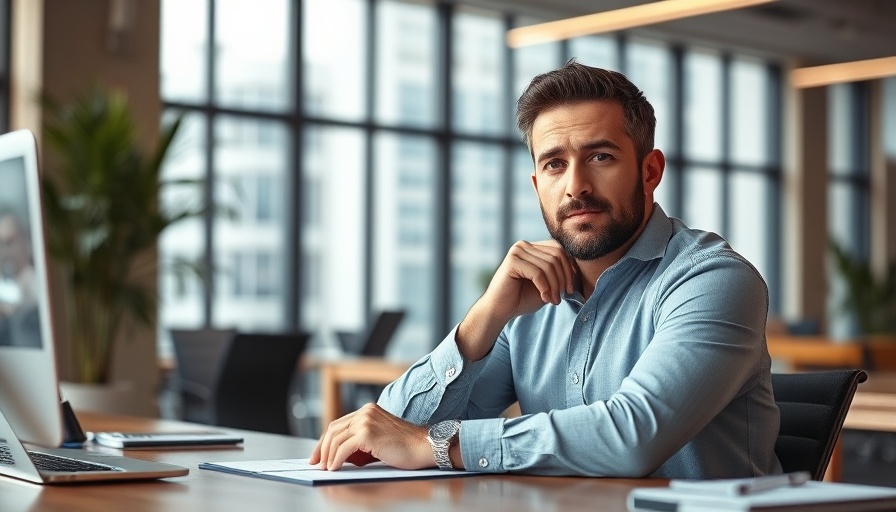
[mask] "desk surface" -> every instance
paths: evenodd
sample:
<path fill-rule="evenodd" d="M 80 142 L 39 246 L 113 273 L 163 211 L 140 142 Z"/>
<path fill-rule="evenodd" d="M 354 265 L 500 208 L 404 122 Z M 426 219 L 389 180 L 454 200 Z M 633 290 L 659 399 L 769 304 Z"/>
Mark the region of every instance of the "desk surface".
<path fill-rule="evenodd" d="M 266 511 L 325 510 L 334 512 L 396 509 L 437 511 L 460 510 L 569 511 L 626 511 L 625 500 L 630 489 L 636 486 L 665 486 L 664 480 L 638 480 L 562 477 L 535 477 L 503 475 L 310 487 L 196 469 L 199 462 L 277 458 L 306 457 L 314 445 L 314 440 L 241 431 L 246 439 L 243 448 L 151 451 L 131 450 L 125 453 L 130 456 L 178 464 L 190 468 L 190 474 L 185 477 L 146 482 L 97 484 L 68 486 L 41 486 L 10 479 L 0 479 L 0 510 L 7 512 L 41 511 L 46 512 L 93 512 L 99 510 L 124 510 L 128 512 L 147 512 L 208 510 L 217 512 L 262 510 Z M 204 427 L 185 423 L 139 418 L 119 418 L 83 413 L 79 415 L 85 430 L 157 431 L 195 429 Z"/>

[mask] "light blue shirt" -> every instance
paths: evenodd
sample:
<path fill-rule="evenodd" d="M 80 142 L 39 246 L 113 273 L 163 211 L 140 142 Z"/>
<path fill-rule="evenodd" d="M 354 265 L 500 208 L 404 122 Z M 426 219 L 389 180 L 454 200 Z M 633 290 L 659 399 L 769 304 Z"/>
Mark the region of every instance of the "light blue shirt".
<path fill-rule="evenodd" d="M 430 424 L 447 419 L 463 419 L 458 440 L 466 470 L 554 475 L 690 478 L 745 477 L 782 472 L 773 450 L 779 427 L 779 414 L 772 395 L 769 357 L 764 333 L 768 306 L 768 291 L 760 274 L 718 235 L 688 228 L 656 206 L 643 232 L 624 257 L 601 275 L 588 301 L 579 292 L 564 295 L 559 305 L 547 304 L 534 313 L 515 318 L 504 327 L 489 355 L 477 362 L 466 361 L 455 345 L 456 328 L 428 355 L 416 362 L 402 377 L 385 389 L 378 403 L 388 411 L 416 424 Z M 499 414 L 517 400 L 523 415 L 508 420 Z"/>

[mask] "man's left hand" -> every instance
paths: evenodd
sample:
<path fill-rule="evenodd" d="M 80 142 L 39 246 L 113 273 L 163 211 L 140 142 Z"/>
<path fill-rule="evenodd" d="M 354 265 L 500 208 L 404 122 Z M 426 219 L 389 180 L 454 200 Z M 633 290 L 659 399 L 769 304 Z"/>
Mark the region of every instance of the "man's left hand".
<path fill-rule="evenodd" d="M 310 458 L 310 464 L 320 464 L 322 469 L 339 470 L 346 461 L 360 466 L 379 460 L 393 467 L 404 469 L 418 469 L 436 466 L 431 446 L 427 438 L 428 430 L 426 426 L 417 426 L 389 413 L 377 405 L 371 403 L 354 412 L 332 422 L 323 434 Z"/>

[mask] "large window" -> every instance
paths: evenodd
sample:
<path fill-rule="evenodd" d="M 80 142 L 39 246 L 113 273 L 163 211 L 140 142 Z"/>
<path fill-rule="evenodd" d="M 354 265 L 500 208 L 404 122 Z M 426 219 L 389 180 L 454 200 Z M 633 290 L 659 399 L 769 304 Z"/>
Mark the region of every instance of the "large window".
<path fill-rule="evenodd" d="M 827 227 L 830 237 L 854 258 L 868 259 L 870 255 L 870 144 L 868 130 L 869 108 L 869 88 L 867 83 L 848 83 L 828 87 L 828 157 L 829 166 Z M 831 269 L 829 273 L 831 289 L 828 299 L 829 305 L 829 332 L 836 337 L 851 337 L 859 334 L 855 319 L 848 316 L 840 305 L 846 290 L 843 280 Z"/>
<path fill-rule="evenodd" d="M 465 314 L 512 243 L 518 239 L 545 239 L 547 234 L 531 183 L 532 161 L 512 122 L 517 97 L 535 75 L 558 67 L 569 58 L 622 71 L 643 89 L 658 114 L 656 145 L 667 154 L 669 164 L 656 198 L 667 212 L 698 228 L 717 230 L 757 266 L 769 282 L 773 298 L 779 293 L 777 208 L 780 177 L 778 146 L 768 143 L 779 135 L 777 67 L 771 63 L 710 48 L 698 48 L 625 34 L 582 38 L 510 51 L 503 38 L 508 28 L 539 21 L 507 13 L 426 0 L 164 0 L 162 6 L 162 89 L 168 113 L 185 113 L 187 121 L 166 174 L 173 178 L 205 178 L 204 196 L 232 215 L 214 214 L 173 229 L 162 239 L 162 259 L 192 261 L 210 277 L 201 283 L 162 276 L 162 328 L 207 325 L 262 330 L 304 329 L 316 333 L 314 344 L 331 340 L 336 330 L 359 330 L 375 310 L 402 308 L 408 312 L 389 353 L 406 360 L 424 355 Z M 164 197 L 165 201 L 199 200 L 195 195 Z"/>

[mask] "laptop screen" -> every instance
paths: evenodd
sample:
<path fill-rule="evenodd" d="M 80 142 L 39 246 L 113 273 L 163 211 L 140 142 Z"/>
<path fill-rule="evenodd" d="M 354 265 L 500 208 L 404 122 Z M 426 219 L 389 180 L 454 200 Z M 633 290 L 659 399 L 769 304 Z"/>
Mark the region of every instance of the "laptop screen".
<path fill-rule="evenodd" d="M 31 237 L 28 198 L 26 191 L 24 157 L 13 157 L 0 162 L 0 182 L 5 185 L 0 191 L 0 346 L 41 347 L 41 333 L 36 298 L 34 264 L 33 256 L 34 249 Z"/>
<path fill-rule="evenodd" d="M 21 441 L 48 446 L 59 446 L 63 435 L 48 289 L 36 143 L 32 134 L 26 129 L 0 135 L 0 248 L 0 409 Z"/>

